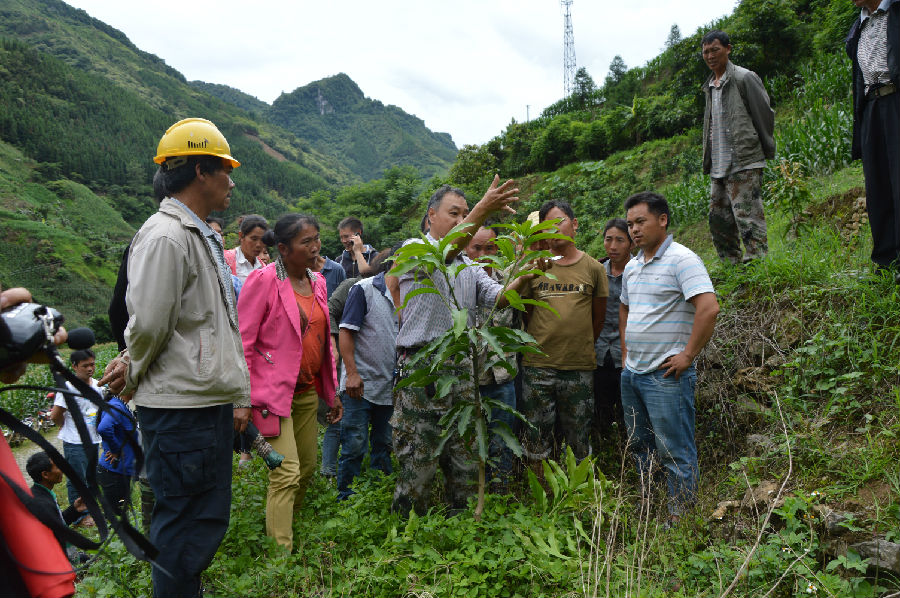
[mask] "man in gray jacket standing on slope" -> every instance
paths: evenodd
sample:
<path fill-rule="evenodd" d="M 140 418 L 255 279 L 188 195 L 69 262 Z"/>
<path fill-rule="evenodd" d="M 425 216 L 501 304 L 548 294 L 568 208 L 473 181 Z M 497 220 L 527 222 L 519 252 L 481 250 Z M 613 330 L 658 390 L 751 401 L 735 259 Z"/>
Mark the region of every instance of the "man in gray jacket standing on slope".
<path fill-rule="evenodd" d="M 229 173 L 240 164 L 231 157 L 227 140 L 211 122 L 194 118 L 177 122 L 162 136 L 154 162 L 160 165 L 154 180 L 154 189 L 162 199 L 159 211 L 145 222 L 132 241 L 128 265 L 126 352 L 109 366 L 102 382 L 108 382 L 112 391 L 134 396 L 146 457 L 147 474 L 156 499 L 149 536 L 160 552 L 152 571 L 154 597 L 194 597 L 202 594 L 200 575 L 209 565 L 228 527 L 230 513 L 233 430 L 244 431 L 250 416 L 250 382 L 239 333 L 231 275 L 225 263 L 221 242 L 205 221 L 212 211 L 227 209 L 234 184 Z"/>
<path fill-rule="evenodd" d="M 713 241 L 720 259 L 735 264 L 765 257 L 768 249 L 765 218 L 761 196 L 762 173 L 766 160 L 775 156 L 774 111 L 758 74 L 729 62 L 729 56 L 732 49 L 728 35 L 722 31 L 711 31 L 702 38 L 702 56 L 712 73 L 702 87 L 706 100 L 703 135 L 703 172 L 711 177 L 709 224 Z M 741 249 L 741 240 L 744 244 L 745 254 Z"/>

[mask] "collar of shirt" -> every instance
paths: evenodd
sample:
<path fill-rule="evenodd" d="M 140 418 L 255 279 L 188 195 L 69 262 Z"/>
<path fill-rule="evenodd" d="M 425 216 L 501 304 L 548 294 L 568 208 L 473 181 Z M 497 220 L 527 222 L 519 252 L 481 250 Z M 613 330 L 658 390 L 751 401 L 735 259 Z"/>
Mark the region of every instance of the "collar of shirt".
<path fill-rule="evenodd" d="M 710 78 L 709 83 L 709 87 L 714 89 L 721 88 L 727 80 L 727 70 L 718 81 L 718 86 L 716 83 L 715 74 Z"/>
<path fill-rule="evenodd" d="M 656 252 L 654 256 L 650 261 L 661 259 L 664 255 L 669 246 L 673 243 L 674 239 L 672 234 L 668 234 L 666 238 L 662 243 Z M 636 257 L 639 263 L 643 264 L 647 263 L 644 260 L 644 252 L 645 251 L 641 250 Z"/>
<path fill-rule="evenodd" d="M 250 264 L 250 262 L 242 252 L 239 246 L 235 248 L 236 263 L 246 264 Z M 254 262 L 253 266 L 255 267 L 256 265 Z M 258 262 L 258 257 L 257 260 Z"/>
<path fill-rule="evenodd" d="M 882 0 L 879 6 L 875 12 L 882 11 L 887 11 L 890 7 L 896 0 Z M 870 15 L 875 14 L 867 8 L 863 7 L 861 10 L 861 21 L 865 21 Z"/>
<path fill-rule="evenodd" d="M 373 287 L 376 289 L 386 297 L 391 298 L 388 292 L 386 287 L 385 276 L 385 272 L 381 272 L 373 278 Z"/>
<path fill-rule="evenodd" d="M 196 224 L 204 237 L 215 239 L 217 243 L 220 243 L 216 234 L 200 217 L 184 204 L 175 198 L 173 197 L 169 197 L 170 200 L 183 209 L 189 214 Z"/>

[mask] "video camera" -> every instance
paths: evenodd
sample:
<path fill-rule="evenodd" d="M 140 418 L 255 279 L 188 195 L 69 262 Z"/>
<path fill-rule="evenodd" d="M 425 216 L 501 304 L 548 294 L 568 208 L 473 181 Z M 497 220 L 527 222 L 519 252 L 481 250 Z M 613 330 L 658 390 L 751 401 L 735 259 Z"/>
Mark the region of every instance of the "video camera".
<path fill-rule="evenodd" d="M 38 352 L 53 345 L 53 337 L 62 325 L 64 318 L 57 310 L 35 303 L 21 303 L 3 311 L 0 316 L 0 370 L 15 363 L 24 361 L 30 358 Z"/>
<path fill-rule="evenodd" d="M 86 444 L 90 443 L 89 432 L 75 396 L 87 399 L 101 411 L 112 414 L 105 396 L 77 377 L 65 364 L 54 343 L 54 337 L 65 319 L 57 310 L 35 303 L 22 303 L 0 312 L 0 370 L 28 360 L 40 352 L 46 353 L 55 387 L 22 384 L 0 387 L 0 393 L 16 390 L 62 393 L 81 439 Z M 0 406 L 0 423 L 30 440 L 42 448 L 75 486 L 96 523 L 100 538 L 99 542 L 71 530 L 55 517 L 44 512 L 27 489 L 13 478 L 22 476 L 14 460 L 0 464 L 0 484 L 6 485 L 25 508 L 44 525 L 71 545 L 88 550 L 97 550 L 107 540 L 110 526 L 133 556 L 139 559 L 152 561 L 158 553 L 157 549 L 131 525 L 126 515 L 120 515 L 101 493 L 96 493 L 91 489 L 96 487 L 96 454 L 89 457 L 86 479 L 81 478 L 55 446 Z M 95 343 L 95 334 L 88 328 L 79 328 L 68 332 L 68 344 L 71 349 L 88 349 Z M 135 450 L 136 468 L 143 466 L 143 456 L 136 434 L 132 433 L 126 440 Z M 0 536 L 0 550 L 14 548 L 10 543 L 16 540 Z M 51 572 L 29 569 L 31 573 L 52 576 Z"/>

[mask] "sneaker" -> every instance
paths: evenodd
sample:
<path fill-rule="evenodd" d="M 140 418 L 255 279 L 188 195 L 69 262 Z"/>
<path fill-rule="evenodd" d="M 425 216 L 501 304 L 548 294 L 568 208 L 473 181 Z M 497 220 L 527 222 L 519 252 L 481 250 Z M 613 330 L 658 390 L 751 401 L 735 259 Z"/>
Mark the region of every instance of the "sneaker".
<path fill-rule="evenodd" d="M 264 439 L 262 435 L 258 435 L 253 441 L 251 447 L 264 461 L 269 470 L 273 470 L 281 466 L 285 456 L 278 452 Z"/>

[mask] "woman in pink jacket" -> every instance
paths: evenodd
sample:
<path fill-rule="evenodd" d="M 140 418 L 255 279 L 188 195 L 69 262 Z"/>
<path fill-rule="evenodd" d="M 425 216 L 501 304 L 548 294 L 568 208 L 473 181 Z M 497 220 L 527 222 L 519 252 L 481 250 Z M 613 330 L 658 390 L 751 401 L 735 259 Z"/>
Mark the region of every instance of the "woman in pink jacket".
<path fill-rule="evenodd" d="M 317 428 L 316 415 L 319 396 L 330 406 L 329 421 L 339 421 L 342 415 L 342 406 L 335 393 L 336 379 L 332 351 L 325 279 L 310 270 L 320 251 L 319 224 L 313 217 L 290 213 L 279 220 L 268 237 L 277 243 L 279 257 L 275 262 L 250 274 L 243 287 L 238 304 L 241 337 L 251 380 L 252 420 L 275 450 L 286 456 L 280 468 L 270 471 L 266 510 L 266 534 L 290 550 L 293 544 L 292 521 L 295 511 L 300 508 L 315 468 L 317 452 Z"/>

